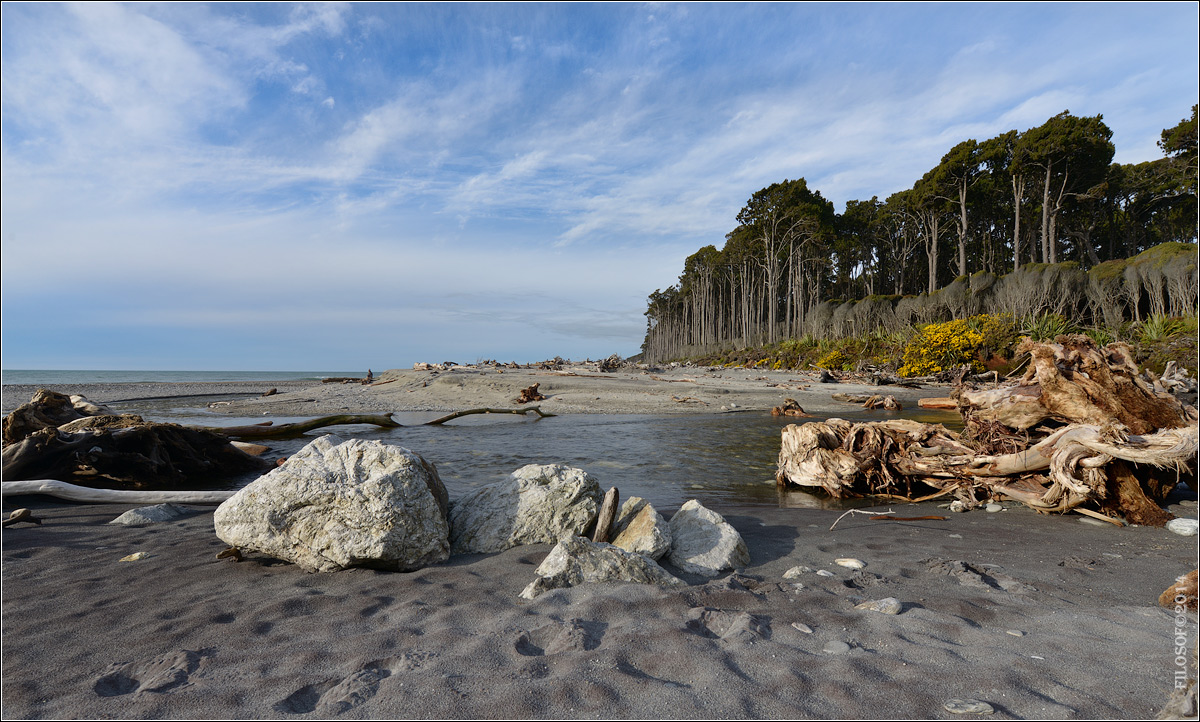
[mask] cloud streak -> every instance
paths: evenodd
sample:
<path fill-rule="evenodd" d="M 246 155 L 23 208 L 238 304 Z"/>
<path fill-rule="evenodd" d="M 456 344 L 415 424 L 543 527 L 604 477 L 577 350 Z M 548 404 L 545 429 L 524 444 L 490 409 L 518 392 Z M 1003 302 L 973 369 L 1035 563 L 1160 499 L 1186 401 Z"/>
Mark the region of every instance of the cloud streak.
<path fill-rule="evenodd" d="M 150 327 L 187 349 L 180 328 L 227 345 L 217 365 L 240 365 L 228 355 L 243 352 L 266 364 L 315 353 L 299 337 L 322 325 L 359 348 L 385 347 L 371 328 L 388 327 L 408 340 L 386 345 L 397 366 L 441 353 L 470 358 L 503 348 L 522 358 L 635 352 L 641 340 L 645 296 L 673 282 L 686 256 L 704 244 L 721 244 L 745 198 L 773 181 L 801 177 L 837 204 L 906 189 L 958 141 L 1032 126 L 1061 111 L 1106 115 L 1122 163 L 1157 158 L 1156 136 L 1188 111 L 1177 89 L 1197 87 L 1195 8 L 1168 4 L 1153 18 L 1124 6 L 1054 6 L 1039 12 L 1028 6 L 715 6 L 195 5 L 7 4 L 3 6 L 3 277 L 5 366 L 74 357 L 19 315 L 37 306 L 44 322 L 108 329 L 104 359 L 127 359 Z M 248 327 L 263 329 L 278 357 L 245 339 Z M 354 352 L 339 358 L 322 351 L 334 366 L 353 367 Z"/>

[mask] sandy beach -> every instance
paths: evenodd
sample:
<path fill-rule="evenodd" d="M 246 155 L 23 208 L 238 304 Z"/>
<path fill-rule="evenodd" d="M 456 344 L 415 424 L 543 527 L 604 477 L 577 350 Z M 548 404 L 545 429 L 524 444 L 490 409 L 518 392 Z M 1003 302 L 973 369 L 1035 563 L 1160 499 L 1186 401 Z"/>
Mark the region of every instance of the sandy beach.
<path fill-rule="evenodd" d="M 225 545 L 213 534 L 211 509 L 198 507 L 185 519 L 133 528 L 107 524 L 130 506 L 73 504 L 41 497 L 20 498 L 44 523 L 3 529 L 3 718 L 14 718 L 798 718 L 955 718 L 945 705 L 954 698 L 987 702 L 993 719 L 1145 718 L 1163 708 L 1178 672 L 1174 643 L 1179 617 L 1156 604 L 1159 593 L 1196 565 L 1196 539 L 1145 526 L 1119 528 L 1075 515 L 1048 517 L 1007 502 L 1002 511 L 951 514 L 934 503 L 872 507 L 904 517 L 943 515 L 945 520 L 873 520 L 840 510 L 729 504 L 716 508 L 744 536 L 752 562 L 735 573 L 711 581 L 667 567 L 690 584 L 680 589 L 606 583 L 553 591 L 529 602 L 517 597 L 551 547 L 533 544 L 496 554 L 462 555 L 413 573 L 391 573 L 360 569 L 318 575 L 256 554 L 239 563 L 215 558 Z M 387 372 L 377 385 L 278 383 L 67 389 L 101 403 L 154 405 L 156 397 L 244 417 L 509 406 L 519 389 L 537 381 L 548 398 L 539 406 L 560 413 L 716 413 L 766 409 L 789 397 L 815 413 L 853 409 L 830 393 L 894 392 L 909 409 L 920 395 L 941 396 L 946 388 L 909 389 L 816 383 L 804 373 L 682 369 L 658 372 L 468 370 Z M 1185 488 L 1176 492 L 1170 512 L 1195 517 L 1196 494 Z M 901 602 L 899 615 L 854 608 L 858 603 L 891 597 Z M 1196 640 L 1196 614 L 1180 618 L 1190 646 Z M 834 564 L 846 556 L 866 562 L 860 571 Z M 5 387 L 5 408 L 13 398 L 27 391 Z M 137 551 L 149 555 L 140 561 L 118 561 Z"/>

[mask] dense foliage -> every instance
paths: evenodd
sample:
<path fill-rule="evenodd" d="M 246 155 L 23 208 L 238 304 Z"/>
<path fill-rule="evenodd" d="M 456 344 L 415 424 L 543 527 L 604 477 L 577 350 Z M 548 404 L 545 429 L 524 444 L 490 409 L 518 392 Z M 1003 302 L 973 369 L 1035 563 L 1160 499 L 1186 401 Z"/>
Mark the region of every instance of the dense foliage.
<path fill-rule="evenodd" d="M 723 358 L 740 349 L 875 335 L 880 339 L 921 325 L 1006 312 L 1031 324 L 1053 324 L 1053 316 L 1102 330 L 1159 317 L 1194 317 L 1197 297 L 1196 255 L 1197 107 L 1193 105 L 1191 117 L 1162 132 L 1163 159 L 1132 165 L 1112 164 L 1111 132 L 1100 117 L 1076 117 L 1065 111 L 1036 128 L 957 144 L 911 188 L 881 200 L 849 201 L 841 214 L 802 178 L 774 184 L 751 195 L 721 249 L 709 244 L 686 259 L 679 284 L 650 294 L 644 355 L 650 361 L 703 356 Z"/>

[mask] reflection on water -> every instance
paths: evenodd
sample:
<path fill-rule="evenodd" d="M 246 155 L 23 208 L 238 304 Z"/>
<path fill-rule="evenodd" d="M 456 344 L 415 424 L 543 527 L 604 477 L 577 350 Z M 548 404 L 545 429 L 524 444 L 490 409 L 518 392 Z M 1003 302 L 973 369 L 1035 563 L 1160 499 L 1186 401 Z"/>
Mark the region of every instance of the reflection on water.
<path fill-rule="evenodd" d="M 778 491 L 774 479 L 782 427 L 793 421 L 749 412 L 706 416 L 568 415 L 542 419 L 512 415 L 470 416 L 442 426 L 414 425 L 439 417 L 440 413 L 397 413 L 394 417 L 404 428 L 382 429 L 370 426 L 342 426 L 327 430 L 344 438 L 377 439 L 413 450 L 435 464 L 452 498 L 483 485 L 500 481 L 517 468 L 530 463 L 563 463 L 585 469 L 604 487 L 617 486 L 623 499 L 638 495 L 665 509 L 676 508 L 692 497 L 706 503 L 821 508 L 846 508 L 860 504 L 794 490 Z M 143 403 L 122 410 L 140 413 L 148 419 L 200 425 L 234 425 L 261 422 L 263 418 L 239 419 L 165 406 L 153 408 Z M 321 434 L 318 430 L 298 439 L 262 442 L 271 446 L 270 456 L 286 456 Z M 959 420 L 955 413 L 922 411 L 904 412 L 904 417 L 950 426 Z M 841 415 L 854 420 L 879 420 L 898 417 L 893 412 L 855 412 Z M 300 419 L 273 418 L 276 425 Z"/>

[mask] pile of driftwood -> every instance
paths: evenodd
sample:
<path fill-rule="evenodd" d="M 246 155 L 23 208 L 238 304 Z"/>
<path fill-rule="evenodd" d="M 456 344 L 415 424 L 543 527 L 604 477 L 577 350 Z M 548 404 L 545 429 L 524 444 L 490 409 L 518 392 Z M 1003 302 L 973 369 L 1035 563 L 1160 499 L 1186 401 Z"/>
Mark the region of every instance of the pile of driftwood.
<path fill-rule="evenodd" d="M 1160 504 L 1181 480 L 1195 486 L 1197 449 L 1197 411 L 1166 392 L 1151 373 L 1140 374 L 1128 346 L 1119 342 L 1100 348 L 1084 335 L 1059 336 L 1053 343 L 1024 342 L 1018 351 L 1029 354 L 1030 366 L 1021 380 L 998 388 L 976 389 L 964 382 L 951 393 L 966 426 L 962 435 L 937 426 L 907 420 L 855 423 L 839 419 L 788 426 L 783 430 L 776 482 L 823 489 L 834 497 L 871 495 L 917 501 L 952 495 L 964 509 L 993 500 L 1014 499 L 1042 512 L 1078 512 L 1131 523 L 1162 526 L 1173 517 Z"/>

